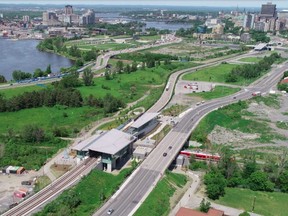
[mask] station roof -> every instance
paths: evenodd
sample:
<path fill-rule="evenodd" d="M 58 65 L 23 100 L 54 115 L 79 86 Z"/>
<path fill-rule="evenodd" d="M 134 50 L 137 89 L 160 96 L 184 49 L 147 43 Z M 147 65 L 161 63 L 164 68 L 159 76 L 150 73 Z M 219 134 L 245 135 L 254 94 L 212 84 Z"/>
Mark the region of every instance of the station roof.
<path fill-rule="evenodd" d="M 93 141 L 91 145 L 87 148 L 90 150 L 99 152 L 113 155 L 115 154 L 128 145 L 136 139 L 137 138 L 131 135 L 115 129 L 113 129 L 105 133 Z"/>
<path fill-rule="evenodd" d="M 82 141 L 72 148 L 75 150 L 80 151 L 88 151 L 89 146 L 92 145 L 95 140 L 98 139 L 99 135 L 100 137 L 100 134 L 96 134 Z"/>
<path fill-rule="evenodd" d="M 131 127 L 136 128 L 138 128 L 142 126 L 153 119 L 159 115 L 159 113 L 146 113 L 148 112 L 145 113 L 131 125 Z"/>
<path fill-rule="evenodd" d="M 267 45 L 266 43 L 261 43 L 257 45 L 256 45 L 254 49 L 255 50 L 260 50 L 264 49 Z"/>

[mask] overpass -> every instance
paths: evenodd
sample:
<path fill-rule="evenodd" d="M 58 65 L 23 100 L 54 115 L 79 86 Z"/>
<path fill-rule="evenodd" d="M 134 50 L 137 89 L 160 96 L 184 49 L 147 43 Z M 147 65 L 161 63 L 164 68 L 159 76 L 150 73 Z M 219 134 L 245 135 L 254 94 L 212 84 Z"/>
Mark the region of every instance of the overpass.
<path fill-rule="evenodd" d="M 114 215 L 121 216 L 133 215 L 156 185 L 163 175 L 165 171 L 177 155 L 188 138 L 197 125 L 204 116 L 220 107 L 233 103 L 235 103 L 239 100 L 246 100 L 251 98 L 252 96 L 250 91 L 256 91 L 254 90 L 265 92 L 269 90 L 280 80 L 283 75 L 283 72 L 288 69 L 287 61 L 284 66 L 275 69 L 266 76 L 255 82 L 249 86 L 249 91 L 242 90 L 234 95 L 219 99 L 216 99 L 201 105 L 184 116 L 180 121 L 165 137 L 148 157 L 142 163 L 126 181 L 119 190 L 100 210 L 93 215 L 96 216 L 101 215 L 106 215 L 108 209 L 114 209 Z M 168 153 L 166 157 L 163 156 L 164 153 Z M 237 96 L 237 100 L 233 99 Z M 171 145 L 172 149 L 169 148 Z"/>

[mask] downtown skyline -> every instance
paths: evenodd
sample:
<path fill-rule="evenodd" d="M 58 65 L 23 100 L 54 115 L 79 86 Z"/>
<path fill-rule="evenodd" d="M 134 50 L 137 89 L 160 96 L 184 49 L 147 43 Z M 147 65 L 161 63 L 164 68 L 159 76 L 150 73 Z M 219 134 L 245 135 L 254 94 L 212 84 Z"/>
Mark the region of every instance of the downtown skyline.
<path fill-rule="evenodd" d="M 152 1 L 150 0 L 141 0 L 143 1 L 129 0 L 122 1 L 118 0 L 83 0 L 85 1 L 73 0 L 68 1 L 62 0 L 49 0 L 51 1 L 43 0 L 38 1 L 34 0 L 30 0 L 26 1 L 22 0 L 15 0 L 11 1 L 5 0 L 0 0 L 0 4 L 32 4 L 51 5 L 55 4 L 60 5 L 70 4 L 75 5 L 144 5 L 148 6 L 149 5 L 154 6 L 152 5 L 159 6 L 196 6 L 219 7 L 261 7 L 261 5 L 270 2 L 265 0 L 251 0 L 253 1 L 245 0 L 238 1 L 232 0 L 205 0 L 201 1 L 197 0 L 181 0 L 176 2 L 172 0 L 165 0 L 167 1 L 159 0 Z M 278 0 L 276 1 L 269 1 L 278 6 L 276 8 L 288 8 L 287 1 L 283 0 Z"/>

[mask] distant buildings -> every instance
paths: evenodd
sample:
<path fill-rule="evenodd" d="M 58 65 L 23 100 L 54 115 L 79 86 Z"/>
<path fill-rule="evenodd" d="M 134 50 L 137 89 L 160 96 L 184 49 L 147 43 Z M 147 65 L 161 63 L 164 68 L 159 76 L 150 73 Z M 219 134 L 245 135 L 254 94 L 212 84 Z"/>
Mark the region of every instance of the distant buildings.
<path fill-rule="evenodd" d="M 73 8 L 74 7 L 70 5 L 66 5 L 64 8 L 64 13 L 56 14 L 56 13 L 52 11 L 48 12 L 43 12 L 43 20 L 42 24 L 44 25 L 51 26 L 69 26 L 74 25 L 78 26 L 79 25 L 83 25 L 94 24 L 95 22 L 95 14 L 94 10 L 89 10 L 84 14 L 81 16 L 74 14 Z"/>
<path fill-rule="evenodd" d="M 24 23 L 28 23 L 30 21 L 30 17 L 28 15 L 24 15 L 26 16 L 23 16 L 23 21 Z"/>

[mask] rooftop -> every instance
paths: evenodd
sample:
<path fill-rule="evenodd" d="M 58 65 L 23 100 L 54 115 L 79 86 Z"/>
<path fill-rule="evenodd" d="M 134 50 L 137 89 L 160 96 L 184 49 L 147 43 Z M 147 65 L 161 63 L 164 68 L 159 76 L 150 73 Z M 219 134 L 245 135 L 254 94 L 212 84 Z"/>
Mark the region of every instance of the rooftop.
<path fill-rule="evenodd" d="M 136 139 L 136 137 L 132 136 L 131 135 L 115 129 L 113 129 L 105 133 L 93 141 L 93 143 L 88 147 L 89 149 L 90 150 L 99 152 L 113 155 L 115 154 L 128 145 Z"/>
<path fill-rule="evenodd" d="M 142 126 L 153 119 L 159 115 L 159 113 L 146 113 L 148 112 L 145 113 L 131 125 L 131 127 L 136 128 L 138 128 Z"/>
<path fill-rule="evenodd" d="M 88 151 L 88 147 L 100 136 L 100 134 L 96 134 L 88 138 L 83 141 L 82 141 L 72 148 L 75 150 L 80 151 Z"/>

